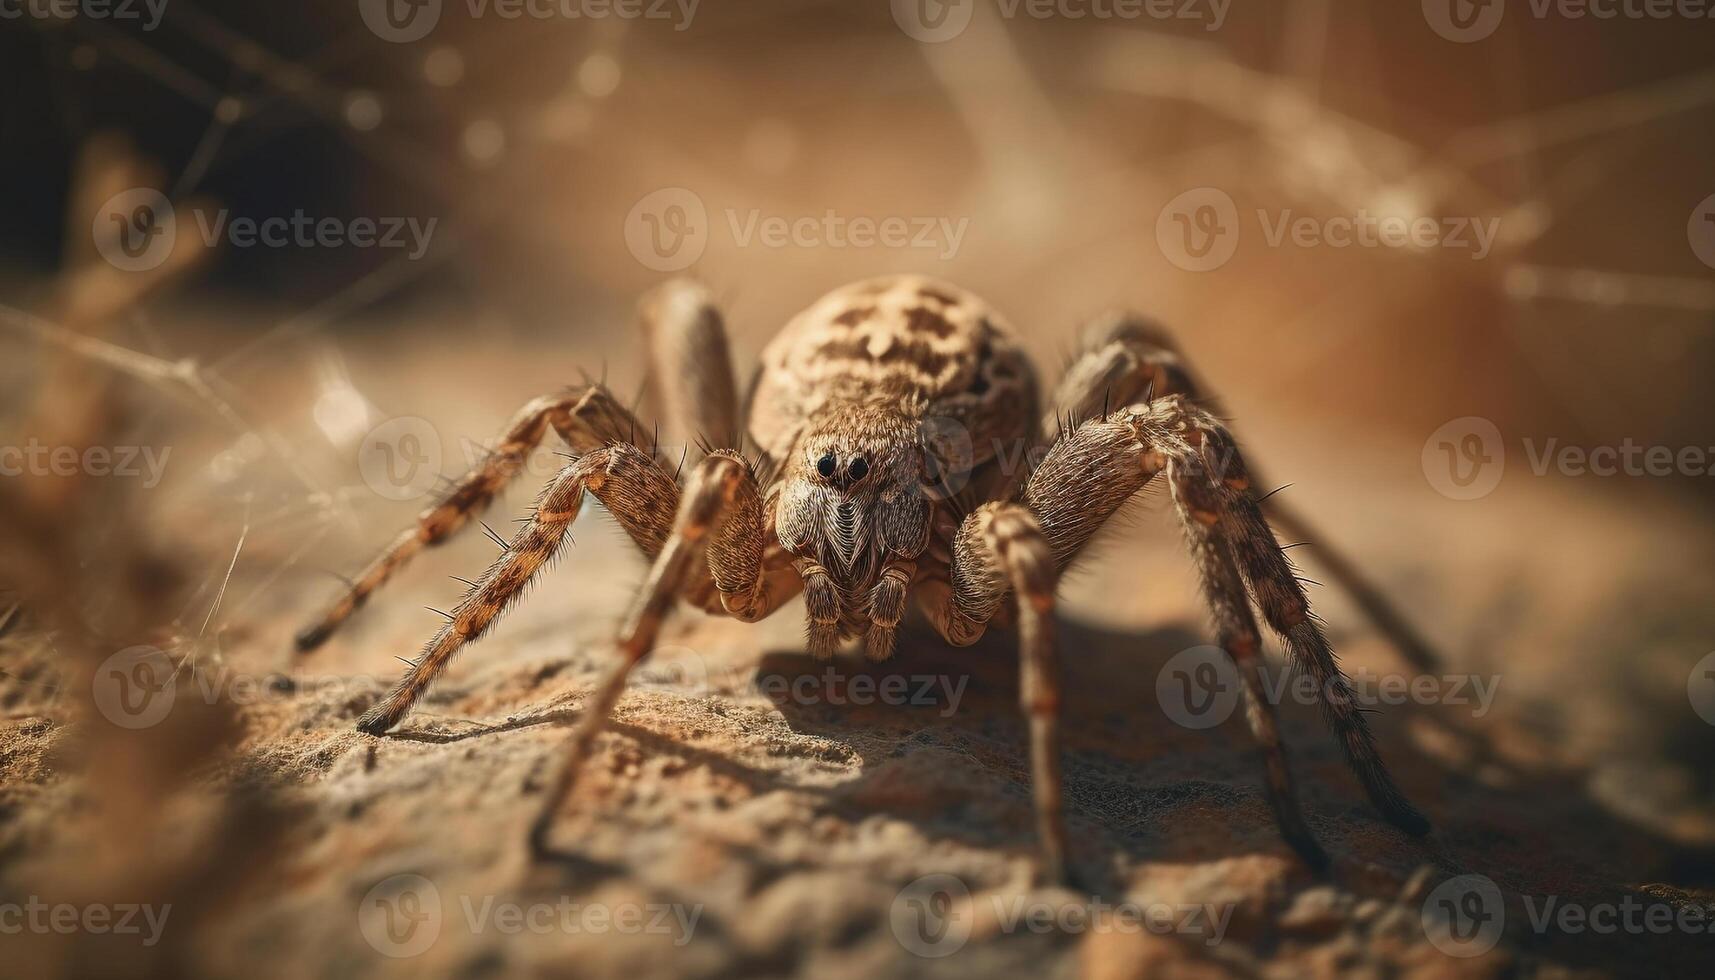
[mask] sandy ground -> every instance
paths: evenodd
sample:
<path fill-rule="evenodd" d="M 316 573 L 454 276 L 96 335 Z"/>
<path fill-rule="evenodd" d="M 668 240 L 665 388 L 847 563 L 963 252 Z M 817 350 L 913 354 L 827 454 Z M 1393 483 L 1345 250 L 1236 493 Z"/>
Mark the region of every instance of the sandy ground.
<path fill-rule="evenodd" d="M 0 886 L 18 901 L 171 904 L 157 943 L 77 929 L 0 936 L 26 975 L 468 976 L 1067 975 L 1686 975 L 1715 955 L 1708 931 L 1535 926 L 1544 903 L 1698 916 L 1715 904 L 1715 824 L 1708 802 L 1710 729 L 1689 710 L 1686 678 L 1711 636 L 1707 530 L 1665 501 L 1643 508 L 1586 483 L 1534 478 L 1518 467 L 1480 507 L 1438 497 L 1418 472 L 1419 445 L 1278 416 L 1246 427 L 1265 460 L 1292 460 L 1295 502 L 1371 569 L 1447 657 L 1424 702 L 1380 706 L 1373 719 L 1395 774 L 1437 827 L 1426 841 L 1409 839 L 1375 817 L 1310 707 L 1287 697 L 1282 719 L 1309 819 L 1337 862 L 1327 877 L 1313 876 L 1278 839 L 1241 719 L 1199 732 L 1169 719 L 1157 685 L 1170 657 L 1207 641 L 1189 572 L 1159 501 L 1147 500 L 1068 581 L 1064 614 L 1066 798 L 1077 866 L 1097 897 L 1033 886 L 1029 784 L 1010 635 L 951 651 L 916 623 L 889 664 L 817 663 L 801 652 L 799 603 L 755 628 L 682 612 L 663 636 L 663 653 L 620 703 L 615 724 L 553 830 L 564 860 L 533 863 L 523 844 L 549 768 L 610 650 L 610 634 L 645 567 L 598 508 L 579 521 L 575 546 L 492 636 L 467 654 L 395 734 L 377 740 L 352 728 L 434 624 L 434 615 L 494 550 L 478 530 L 422 558 L 324 649 L 298 658 L 288 638 L 337 585 L 318 569 L 354 569 L 414 508 L 361 493 L 326 513 L 227 496 L 219 507 L 167 506 L 181 550 L 214 554 L 180 620 L 193 635 L 223 581 L 225 598 L 165 721 L 133 732 L 109 724 L 27 620 L 8 633 L 0 764 Z M 1470 957 L 1450 955 L 1425 932 L 1443 881 L 1483 874 L 1499 891 Z M 1373 679 L 1414 676 L 1333 587 L 1315 594 L 1351 673 Z M 492 429 L 518 392 L 452 393 L 426 410 L 447 440 Z M 400 373 L 482 370 L 424 353 Z M 489 514 L 498 529 L 527 506 L 522 488 Z M 330 453 L 319 465 L 360 487 L 353 460 Z M 1114 905 L 1139 909 L 1146 925 L 1103 916 Z M 1317 577 L 1314 549 L 1299 550 L 1307 575 Z"/>

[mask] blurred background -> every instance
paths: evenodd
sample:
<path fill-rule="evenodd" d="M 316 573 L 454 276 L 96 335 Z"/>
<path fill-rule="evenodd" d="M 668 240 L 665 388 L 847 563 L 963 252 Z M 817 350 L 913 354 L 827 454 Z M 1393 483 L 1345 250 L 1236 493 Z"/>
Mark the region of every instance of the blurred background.
<path fill-rule="evenodd" d="M 1363 566 L 1451 670 L 1501 675 L 1506 722 L 1483 719 L 1481 759 L 1426 737 L 1449 778 L 1504 783 L 1494 760 L 1552 768 L 1615 840 L 1652 840 L 1648 855 L 1611 855 L 1604 880 L 1708 890 L 1712 875 L 1715 691 L 1692 670 L 1715 646 L 1715 479 L 1715 102 L 1714 21 L 1686 11 L 1598 17 L 1575 5 L 1327 0 L 719 2 L 715 0 L 307 0 L 289 5 L 177 0 L 0 10 L 0 405 L 6 446 L 137 448 L 139 476 L 29 464 L 6 478 L 0 629 L 8 719 L 6 881 L 38 882 L 66 807 L 56 774 L 91 763 L 154 775 L 105 816 L 127 827 L 168 789 L 211 767 L 246 788 L 288 771 L 266 725 L 217 698 L 171 736 L 172 754 L 95 726 L 78 752 L 60 737 L 65 700 L 116 648 L 153 643 L 181 663 L 229 660 L 290 684 L 289 633 L 412 514 L 433 482 L 397 481 L 364 461 L 377 442 L 453 477 L 523 401 L 593 374 L 628 396 L 642 387 L 636 296 L 672 274 L 702 278 L 723 302 L 741 375 L 779 324 L 833 286 L 887 272 L 926 272 L 976 290 L 1012 320 L 1051 383 L 1084 323 L 1115 307 L 1147 312 L 1172 330 L 1271 480 L 1314 522 L 1317 542 Z M 1068 592 L 1074 616 L 1118 630 L 1200 621 L 1175 533 L 1153 511 Z M 379 614 L 321 673 L 390 676 L 426 621 Z M 141 871 L 118 860 L 115 880 L 210 897 L 246 887 L 197 864 Z M 1558 453 L 1629 447 L 1670 453 L 1674 463 L 1606 476 Z M 1341 592 L 1317 596 L 1362 663 L 1389 657 Z M 279 831 L 280 799 L 236 794 L 220 827 Z M 411 588 L 445 602 L 439 575 L 481 567 L 488 545 L 462 540 Z M 603 610 L 586 635 L 604 635 L 632 583 L 601 584 L 572 601 Z M 245 227 L 271 219 L 297 223 L 270 243 Z M 569 618 L 564 609 L 518 615 L 551 631 Z M 523 506 L 533 485 L 494 509 L 497 528 Z M 1522 798 L 1511 841 L 1537 838 Z M 185 970 L 208 951 L 179 950 L 162 963 Z"/>

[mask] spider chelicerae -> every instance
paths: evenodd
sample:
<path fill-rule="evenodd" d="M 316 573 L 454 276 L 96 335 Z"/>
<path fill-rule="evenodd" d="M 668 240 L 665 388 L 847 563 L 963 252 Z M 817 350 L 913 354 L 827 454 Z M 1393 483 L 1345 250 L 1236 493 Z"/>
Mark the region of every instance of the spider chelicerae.
<path fill-rule="evenodd" d="M 680 480 L 674 464 L 657 456 L 646 426 L 599 383 L 531 401 L 511 421 L 492 452 L 387 548 L 297 641 L 304 651 L 320 644 L 410 558 L 465 526 L 511 479 L 552 428 L 574 455 L 542 492 L 533 515 L 467 593 L 397 685 L 358 721 L 360 730 L 377 736 L 393 728 L 463 647 L 483 635 L 561 547 L 588 493 L 610 511 L 652 566 L 619 632 L 617 660 L 588 699 L 529 840 L 545 853 L 553 821 L 632 670 L 653 649 L 663 618 L 680 598 L 710 613 L 756 622 L 803 593 L 809 651 L 822 658 L 860 637 L 869 659 L 887 659 L 910 597 L 948 643 L 969 646 L 993 623 L 1016 626 L 1020 639 L 1022 707 L 1027 716 L 1038 835 L 1046 876 L 1063 882 L 1068 872 L 1058 747 L 1060 696 L 1053 618 L 1058 577 L 1123 504 L 1158 477 L 1169 486 L 1220 645 L 1240 668 L 1248 722 L 1265 759 L 1267 793 L 1283 837 L 1313 867 L 1329 860 L 1302 817 L 1264 683 L 1253 604 L 1317 687 L 1324 715 L 1373 804 L 1396 826 L 1420 836 L 1429 826 L 1396 787 L 1301 586 L 1260 507 L 1231 433 L 1207 408 L 1192 375 L 1159 329 L 1135 315 L 1115 315 L 1092 325 L 1042 416 L 1035 373 L 1015 335 L 991 308 L 968 292 L 938 280 L 900 275 L 855 283 L 825 295 L 792 320 L 764 351 L 748 396 L 744 429 L 723 321 L 705 288 L 672 281 L 646 297 L 641 308 L 660 412 L 678 431 L 700 433 L 707 452 Z M 1029 470 L 1006 447 L 1043 449 Z M 756 448 L 755 461 L 740 454 L 741 438 Z"/>

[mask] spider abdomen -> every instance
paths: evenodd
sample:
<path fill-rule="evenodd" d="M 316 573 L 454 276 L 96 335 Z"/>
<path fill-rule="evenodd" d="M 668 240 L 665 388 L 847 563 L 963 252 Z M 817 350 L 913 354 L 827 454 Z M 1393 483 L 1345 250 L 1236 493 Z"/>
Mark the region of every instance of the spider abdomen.
<path fill-rule="evenodd" d="M 938 429 L 963 429 L 959 442 L 968 444 L 968 458 L 947 461 L 958 468 L 971 468 L 992 459 L 998 449 L 1028 438 L 1037 416 L 1037 380 L 1026 354 L 1007 322 L 978 297 L 956 286 L 924 276 L 902 275 L 861 281 L 829 292 L 791 320 L 763 351 L 749 411 L 749 433 L 766 454 L 779 460 L 790 453 L 807 419 L 844 403 L 892 406 L 914 420 L 933 420 Z"/>

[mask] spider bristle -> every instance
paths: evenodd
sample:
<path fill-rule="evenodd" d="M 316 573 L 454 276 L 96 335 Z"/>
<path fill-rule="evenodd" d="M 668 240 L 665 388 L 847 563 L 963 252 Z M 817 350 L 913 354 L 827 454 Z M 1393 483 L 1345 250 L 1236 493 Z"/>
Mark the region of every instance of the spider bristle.
<path fill-rule="evenodd" d="M 1260 504 L 1276 494 L 1293 485 L 1289 483 L 1280 486 L 1257 499 L 1255 503 Z"/>
<path fill-rule="evenodd" d="M 1104 390 L 1104 397 L 1101 418 L 1103 422 L 1107 421 L 1109 416 L 1111 400 L 1111 385 Z"/>
<path fill-rule="evenodd" d="M 395 659 L 406 665 L 409 668 L 414 670 L 417 666 L 417 663 L 407 658 L 395 655 Z"/>
<path fill-rule="evenodd" d="M 456 575 L 451 575 L 450 578 L 463 584 L 474 590 L 479 587 L 477 583 Z"/>
<path fill-rule="evenodd" d="M 1304 576 L 1294 576 L 1294 579 L 1302 583 L 1319 587 L 1325 587 L 1323 583 Z"/>
<path fill-rule="evenodd" d="M 452 621 L 454 618 L 451 614 L 432 606 L 424 606 L 424 608 L 441 616 L 448 621 Z"/>
<path fill-rule="evenodd" d="M 1147 384 L 1143 399 L 1144 405 L 1149 405 L 1153 403 L 1156 383 L 1154 377 L 1151 377 Z"/>
<path fill-rule="evenodd" d="M 494 542 L 503 550 L 509 547 L 508 542 L 503 538 L 488 525 L 486 521 L 478 521 L 490 539 Z"/>
<path fill-rule="evenodd" d="M 675 470 L 674 481 L 678 482 L 682 474 L 682 471 L 688 455 L 689 446 L 682 448 L 681 457 Z"/>
<path fill-rule="evenodd" d="M 331 576 L 337 579 L 343 583 L 349 588 L 356 589 L 356 582 L 348 576 L 334 570 L 325 568 L 318 568 L 315 570 Z"/>

